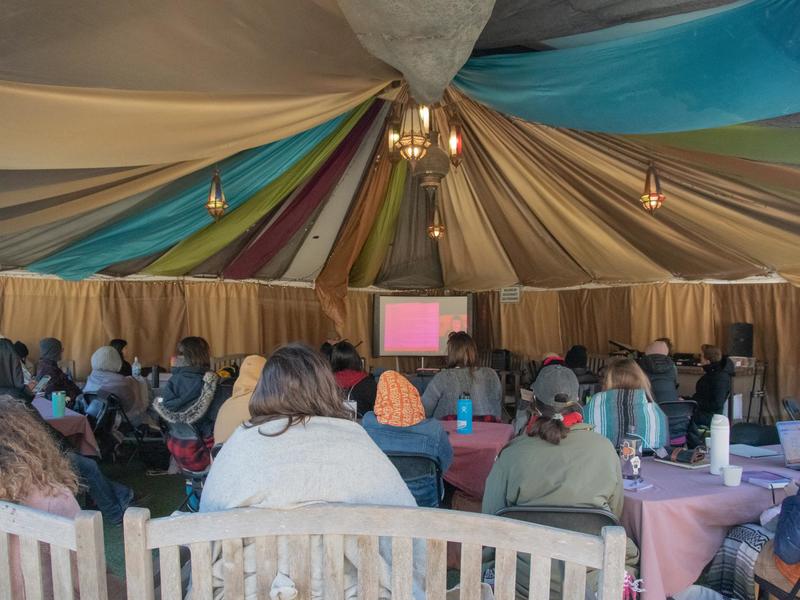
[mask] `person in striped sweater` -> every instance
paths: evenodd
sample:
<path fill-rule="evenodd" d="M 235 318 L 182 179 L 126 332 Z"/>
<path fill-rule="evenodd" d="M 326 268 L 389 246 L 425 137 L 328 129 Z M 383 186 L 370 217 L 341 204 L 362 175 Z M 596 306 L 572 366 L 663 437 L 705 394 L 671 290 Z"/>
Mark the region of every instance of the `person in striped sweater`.
<path fill-rule="evenodd" d="M 667 445 L 669 436 L 668 419 L 653 398 L 648 377 L 633 359 L 627 358 L 612 363 L 607 370 L 602 391 L 593 396 L 584 409 L 584 421 L 594 426 L 595 431 L 607 438 L 618 448 L 626 435 L 632 434 L 642 439 L 644 450 L 655 450 Z"/>

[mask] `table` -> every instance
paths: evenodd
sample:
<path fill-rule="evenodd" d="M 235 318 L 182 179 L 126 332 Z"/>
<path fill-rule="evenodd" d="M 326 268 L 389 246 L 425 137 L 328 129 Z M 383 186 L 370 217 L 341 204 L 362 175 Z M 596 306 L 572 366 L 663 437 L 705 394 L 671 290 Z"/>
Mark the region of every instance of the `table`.
<path fill-rule="evenodd" d="M 45 421 L 64 436 L 76 449 L 79 454 L 86 456 L 99 456 L 99 447 L 90 424 L 86 416 L 66 408 L 64 416 L 59 418 L 53 417 L 51 401 L 41 397 L 33 399 L 33 405 Z"/>
<path fill-rule="evenodd" d="M 622 520 L 629 537 L 638 545 L 641 554 L 640 571 L 646 598 L 656 600 L 681 591 L 694 583 L 721 545 L 729 528 L 742 523 L 756 522 L 763 511 L 774 504 L 772 491 L 745 483 L 737 487 L 724 487 L 721 476 L 711 475 L 708 468 L 694 471 L 657 463 L 646 457 L 642 470 L 644 479 L 655 487 L 639 492 L 626 492 Z M 798 479 L 800 472 L 784 468 L 782 456 L 752 460 L 731 455 L 731 464 L 743 466 L 745 470 L 767 470 Z M 775 490 L 775 500 L 779 502 L 786 496 L 782 490 Z"/>
<path fill-rule="evenodd" d="M 483 495 L 487 478 L 498 454 L 513 436 L 513 428 L 510 424 L 479 422 L 473 422 L 473 433 L 465 435 L 456 433 L 456 421 L 442 421 L 443 426 L 449 435 L 449 439 L 454 451 L 453 463 L 444 475 L 444 479 L 467 494 L 477 499 L 481 499 Z"/>

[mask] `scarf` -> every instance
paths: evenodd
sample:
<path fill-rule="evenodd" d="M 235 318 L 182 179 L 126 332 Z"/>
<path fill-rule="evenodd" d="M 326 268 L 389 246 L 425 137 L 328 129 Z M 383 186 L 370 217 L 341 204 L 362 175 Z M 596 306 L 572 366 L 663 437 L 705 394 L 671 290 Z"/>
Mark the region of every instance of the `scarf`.
<path fill-rule="evenodd" d="M 395 371 L 389 370 L 382 374 L 378 383 L 374 410 L 378 423 L 399 427 L 406 427 L 418 424 L 425 419 L 425 411 L 421 401 L 419 392 L 407 378 Z"/>
<path fill-rule="evenodd" d="M 334 377 L 337 385 L 340 389 L 347 390 L 352 388 L 368 376 L 366 372 L 348 369 L 347 369 L 334 373 Z"/>

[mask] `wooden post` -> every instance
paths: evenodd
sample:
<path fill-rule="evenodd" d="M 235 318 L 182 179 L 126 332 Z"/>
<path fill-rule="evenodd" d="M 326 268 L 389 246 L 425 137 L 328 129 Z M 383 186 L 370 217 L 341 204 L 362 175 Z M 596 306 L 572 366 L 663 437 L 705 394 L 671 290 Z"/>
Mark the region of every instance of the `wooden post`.
<path fill-rule="evenodd" d="M 598 586 L 598 600 L 617 600 L 622 597 L 624 584 L 625 570 L 625 561 L 627 538 L 624 528 L 616 526 L 607 526 L 602 529 L 601 534 L 604 543 L 603 564 Z"/>
<path fill-rule="evenodd" d="M 78 573 L 81 596 L 103 600 L 108 600 L 104 538 L 101 513 L 94 511 L 80 511 L 75 519 L 75 529 L 76 547 L 78 559 Z"/>
<path fill-rule="evenodd" d="M 124 538 L 128 600 L 154 600 L 154 586 L 152 553 L 147 544 L 147 524 L 150 518 L 150 510 L 142 508 L 129 508 L 124 515 Z"/>

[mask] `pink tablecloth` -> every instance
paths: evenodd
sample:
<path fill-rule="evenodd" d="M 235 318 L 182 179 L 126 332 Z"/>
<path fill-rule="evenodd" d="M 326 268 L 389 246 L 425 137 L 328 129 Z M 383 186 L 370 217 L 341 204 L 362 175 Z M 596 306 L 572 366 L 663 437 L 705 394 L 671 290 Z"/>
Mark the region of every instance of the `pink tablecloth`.
<path fill-rule="evenodd" d="M 65 408 L 65 416 L 58 418 L 53 417 L 51 401 L 43 398 L 37 398 L 33 400 L 33 405 L 43 418 L 55 429 L 67 438 L 80 454 L 87 456 L 94 456 L 99 455 L 98 445 L 90 424 L 86 416 Z"/>
<path fill-rule="evenodd" d="M 442 424 L 449 435 L 450 442 L 454 451 L 454 457 L 452 465 L 444 475 L 445 480 L 468 495 L 478 499 L 483 497 L 486 480 L 499 452 L 511 438 L 513 434 L 513 427 L 509 424 L 473 422 L 473 433 L 465 435 L 456 433 L 456 421 L 443 421 Z"/>
<path fill-rule="evenodd" d="M 637 544 L 641 553 L 640 573 L 647 600 L 662 600 L 669 595 L 679 592 L 694 583 L 721 545 L 729 528 L 735 525 L 757 521 L 761 512 L 774 504 L 772 491 L 745 483 L 737 487 L 724 487 L 721 476 L 711 475 L 708 469 L 694 471 L 657 463 L 646 458 L 643 465 L 643 477 L 655 487 L 641 492 L 626 492 L 622 521 L 629 535 Z M 794 479 L 800 478 L 800 473 L 783 467 L 783 457 L 758 459 L 747 459 L 731 456 L 731 463 L 743 466 L 745 470 L 766 470 L 787 475 Z M 778 501 L 784 498 L 784 492 L 777 490 L 774 497 Z"/>

